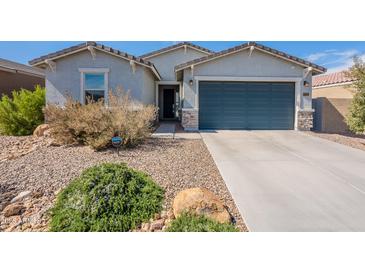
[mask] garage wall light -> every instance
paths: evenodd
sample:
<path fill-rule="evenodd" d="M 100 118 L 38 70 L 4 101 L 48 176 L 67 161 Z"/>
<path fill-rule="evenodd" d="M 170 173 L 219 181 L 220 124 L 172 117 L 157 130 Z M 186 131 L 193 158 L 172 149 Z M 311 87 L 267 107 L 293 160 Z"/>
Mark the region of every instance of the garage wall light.
<path fill-rule="evenodd" d="M 304 81 L 303 83 L 304 87 L 309 87 L 310 86 L 308 81 Z"/>
<path fill-rule="evenodd" d="M 193 80 L 191 80 L 193 79 L 189 80 L 189 83 L 192 87 L 193 83 Z"/>

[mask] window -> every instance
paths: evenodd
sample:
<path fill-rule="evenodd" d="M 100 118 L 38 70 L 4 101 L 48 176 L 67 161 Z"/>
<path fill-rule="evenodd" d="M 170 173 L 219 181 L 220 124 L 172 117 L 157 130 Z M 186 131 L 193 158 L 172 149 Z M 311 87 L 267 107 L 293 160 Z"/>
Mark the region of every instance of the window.
<path fill-rule="evenodd" d="M 81 89 L 82 93 L 81 100 L 82 103 L 87 103 L 88 100 L 97 101 L 101 99 L 107 100 L 106 96 L 108 87 L 107 88 L 108 74 L 109 69 L 100 69 L 94 68 L 96 69 L 78 69 L 81 73 Z"/>
<path fill-rule="evenodd" d="M 100 99 L 104 99 L 105 90 L 104 77 L 104 73 L 85 73 L 84 76 L 84 83 L 85 102 L 87 102 L 87 98 L 94 101 L 98 101 Z"/>

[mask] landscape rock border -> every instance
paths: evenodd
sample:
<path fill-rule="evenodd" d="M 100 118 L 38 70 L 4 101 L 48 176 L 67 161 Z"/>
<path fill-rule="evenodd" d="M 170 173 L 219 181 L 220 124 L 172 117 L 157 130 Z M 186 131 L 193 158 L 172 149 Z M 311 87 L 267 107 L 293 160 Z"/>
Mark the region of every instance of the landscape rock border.
<path fill-rule="evenodd" d="M 229 213 L 233 216 L 235 225 L 242 231 L 247 231 L 242 218 L 210 154 L 202 140 L 162 139 L 149 138 L 145 143 L 133 149 L 123 149 L 118 156 L 114 148 L 96 152 L 88 147 L 75 145 L 71 146 L 41 146 L 34 151 L 14 159 L 0 162 L 0 209 L 4 208 L 15 196 L 24 191 L 32 191 L 31 196 L 23 201 L 26 210 L 22 214 L 6 218 L 0 211 L 0 231 L 46 231 L 49 219 L 47 212 L 52 206 L 58 191 L 68 185 L 71 180 L 79 176 L 84 169 L 105 162 L 119 163 L 124 162 L 131 167 L 149 174 L 153 179 L 166 190 L 164 207 L 167 212 L 172 207 L 172 203 L 177 193 L 186 188 L 203 187 L 217 195 L 228 208 Z M 7 144 L 11 147 L 12 143 L 28 142 L 35 137 L 18 137 L 0 136 L 0 152 L 3 144 Z M 168 223 L 170 219 L 165 219 L 164 227 Z M 160 224 L 153 226 L 157 230 Z M 43 136 L 35 139 L 43 140 Z M 151 221 L 159 220 L 155 218 Z"/>

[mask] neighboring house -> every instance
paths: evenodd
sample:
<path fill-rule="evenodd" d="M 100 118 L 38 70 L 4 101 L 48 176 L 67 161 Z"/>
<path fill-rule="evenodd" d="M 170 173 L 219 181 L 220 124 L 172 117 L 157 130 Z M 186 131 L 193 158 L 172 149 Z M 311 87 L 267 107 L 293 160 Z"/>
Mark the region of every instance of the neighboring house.
<path fill-rule="evenodd" d="M 330 98 L 346 98 L 350 99 L 353 98 L 354 91 L 350 86 L 354 80 L 346 75 L 345 71 L 340 72 L 330 73 L 313 77 L 313 84 L 312 82 L 313 92 L 312 97 L 315 98 L 323 97 Z"/>
<path fill-rule="evenodd" d="M 346 75 L 346 71 L 337 72 L 328 74 L 320 75 L 313 78 L 313 105 L 315 110 L 314 119 L 314 130 L 319 131 L 335 133 L 348 132 L 348 127 L 345 121 L 345 118 L 348 112 L 355 91 L 351 86 L 354 79 Z"/>
<path fill-rule="evenodd" d="M 34 90 L 35 85 L 45 86 L 45 74 L 43 70 L 25 65 L 8 60 L 2 59 L 0 57 L 0 97 L 3 95 L 11 95 L 11 92 L 15 90 L 19 90 L 23 88 L 30 90 Z"/>
<path fill-rule="evenodd" d="M 40 57 L 29 62 L 32 66 L 44 68 L 46 72 L 47 103 L 64 104 L 67 94 L 84 104 L 85 97 L 90 96 L 96 99 L 104 97 L 106 102 L 108 90 L 113 90 L 120 86 L 131 92 L 132 97 L 145 104 L 153 104 L 159 107 L 159 120 L 180 120 L 185 130 L 212 129 L 286 129 L 309 130 L 312 126 L 313 113 L 312 104 L 312 75 L 324 73 L 325 68 L 301 59 L 254 42 L 247 43 L 215 53 L 209 50 L 190 43 L 184 42 L 137 57 L 94 42 L 87 42 L 76 46 Z"/>

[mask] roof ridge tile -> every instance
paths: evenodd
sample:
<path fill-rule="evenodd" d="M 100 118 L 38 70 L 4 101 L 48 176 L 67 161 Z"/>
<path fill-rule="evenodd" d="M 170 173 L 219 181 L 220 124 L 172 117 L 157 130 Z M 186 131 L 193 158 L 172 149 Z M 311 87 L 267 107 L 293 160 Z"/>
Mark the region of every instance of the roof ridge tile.
<path fill-rule="evenodd" d="M 209 54 L 211 54 L 215 52 L 211 50 L 194 44 L 190 42 L 184 41 L 170 46 L 169 46 L 156 50 L 149 52 L 139 56 L 141 58 L 147 58 L 151 56 L 153 56 L 157 54 L 161 54 L 167 51 L 174 50 L 172 49 L 178 48 L 184 45 L 187 45 L 193 48 L 204 51 Z"/>
<path fill-rule="evenodd" d="M 195 64 L 199 63 L 203 61 L 208 61 L 213 59 L 218 58 L 228 53 L 233 53 L 239 50 L 245 49 L 251 46 L 253 46 L 265 51 L 284 57 L 290 60 L 294 60 L 299 63 L 303 65 L 310 66 L 315 68 L 321 72 L 325 72 L 326 68 L 307 61 L 303 59 L 296 57 L 275 49 L 265 46 L 255 42 L 247 42 L 240 45 L 236 46 L 205 56 L 204 57 L 195 59 L 175 66 L 175 71 L 177 71 Z M 293 59 L 296 58 L 297 60 Z"/>

